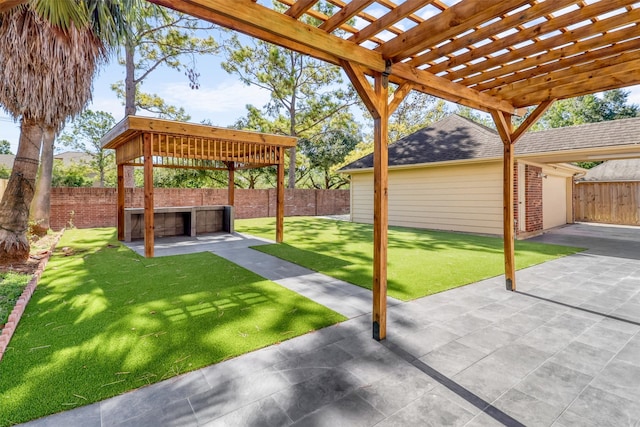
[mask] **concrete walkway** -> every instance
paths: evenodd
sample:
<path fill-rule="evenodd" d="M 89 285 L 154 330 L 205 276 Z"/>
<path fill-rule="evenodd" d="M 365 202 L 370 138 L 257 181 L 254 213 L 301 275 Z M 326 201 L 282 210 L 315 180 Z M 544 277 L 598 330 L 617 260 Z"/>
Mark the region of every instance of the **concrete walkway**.
<path fill-rule="evenodd" d="M 640 236 L 638 229 L 608 230 L 581 225 L 554 231 L 536 240 L 589 244 L 588 251 L 529 268 L 517 273 L 518 292 L 506 292 L 501 276 L 389 308 L 388 339 L 380 344 L 371 339 L 370 315 L 360 315 L 338 325 L 107 400 L 29 423 L 35 426 L 154 426 L 177 425 L 246 426 L 428 426 L 519 426 L 638 426 L 640 422 L 640 262 L 635 248 Z M 285 283 L 297 277 L 309 277 L 307 271 L 279 269 L 273 260 L 252 255 L 248 261 L 243 248 L 230 245 L 215 252 L 252 269 L 271 270 L 272 278 Z M 343 309 L 355 315 L 361 304 L 350 301 Z M 330 283 L 341 291 L 339 299 L 351 294 L 338 283 Z M 318 295 L 327 303 L 336 288 Z"/>

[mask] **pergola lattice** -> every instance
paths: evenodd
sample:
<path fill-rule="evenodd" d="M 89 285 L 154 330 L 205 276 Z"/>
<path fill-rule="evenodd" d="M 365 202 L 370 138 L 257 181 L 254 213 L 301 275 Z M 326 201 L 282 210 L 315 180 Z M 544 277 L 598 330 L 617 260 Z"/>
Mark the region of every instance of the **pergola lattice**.
<path fill-rule="evenodd" d="M 275 6 L 264 0 L 148 0 L 340 66 L 344 69 L 374 118 L 374 230 L 373 327 L 376 340 L 386 337 L 387 215 L 387 135 L 388 117 L 412 89 L 491 113 L 504 145 L 504 224 L 506 289 L 515 290 L 513 188 L 513 145 L 549 107 L 554 100 L 572 97 L 640 83 L 640 2 L 628 0 L 344 0 L 274 0 Z M 511 115 L 524 113 L 523 107 L 537 107 L 516 130 L 512 124 Z M 317 5 L 321 3 L 334 6 L 330 17 Z M 390 97 L 389 82 L 397 85 Z"/>
<path fill-rule="evenodd" d="M 284 149 L 296 146 L 296 138 L 292 137 L 251 132 L 144 117 L 128 116 L 119 123 L 101 139 L 102 148 L 115 149 L 118 174 L 117 184 L 117 228 L 119 241 L 124 239 L 125 194 L 124 187 L 124 166 L 142 166 L 144 170 L 144 218 L 145 256 L 152 257 L 154 253 L 153 167 L 224 170 L 229 172 L 228 197 L 228 204 L 234 206 L 234 170 L 264 167 L 273 165 L 277 166 L 276 241 L 281 242 L 283 238 L 284 196 Z"/>

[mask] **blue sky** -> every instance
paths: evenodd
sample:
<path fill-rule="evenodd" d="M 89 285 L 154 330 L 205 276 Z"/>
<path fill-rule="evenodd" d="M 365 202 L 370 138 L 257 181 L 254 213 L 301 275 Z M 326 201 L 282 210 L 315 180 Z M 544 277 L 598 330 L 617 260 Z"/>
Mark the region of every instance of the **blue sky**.
<path fill-rule="evenodd" d="M 221 57 L 210 56 L 206 58 L 201 57 L 197 59 L 197 68 L 200 74 L 200 87 L 197 91 L 190 89 L 187 77 L 181 72 L 166 68 L 160 68 L 151 73 L 142 86 L 142 91 L 156 93 L 165 99 L 170 104 L 185 108 L 186 112 L 192 116 L 192 122 L 199 122 L 207 118 L 215 125 L 224 126 L 231 125 L 240 117 L 245 115 L 245 104 L 253 104 L 261 107 L 269 100 L 269 92 L 244 85 L 237 77 L 228 74 L 220 67 Z M 113 58 L 110 64 L 101 71 L 94 81 L 93 101 L 88 108 L 110 112 L 117 121 L 123 118 L 124 107 L 111 88 L 111 84 L 124 79 L 124 68 Z M 0 140 L 5 139 L 11 142 L 12 152 L 16 152 L 19 136 L 19 123 L 16 123 L 7 115 L 0 111 Z M 146 115 L 140 111 L 136 114 Z M 64 147 L 57 147 L 58 151 Z"/>
<path fill-rule="evenodd" d="M 261 107 L 269 100 L 269 93 L 254 86 L 246 86 L 236 76 L 227 74 L 220 66 L 223 57 L 210 55 L 209 57 L 197 57 L 197 68 L 200 75 L 200 87 L 197 91 L 190 89 L 188 80 L 182 72 L 160 67 L 149 75 L 142 87 L 143 91 L 160 95 L 167 103 L 183 108 L 192 117 L 192 121 L 198 123 L 205 119 L 218 126 L 227 126 L 232 124 L 239 118 L 245 116 L 247 103 Z M 124 79 L 124 67 L 118 64 L 116 58 L 112 58 L 110 65 L 104 67 L 94 81 L 93 100 L 88 108 L 110 112 L 118 122 L 123 118 L 124 108 L 121 102 L 110 88 L 111 84 Z M 12 152 L 16 152 L 19 136 L 19 125 L 0 110 L 0 140 L 7 139 L 11 144 Z M 628 102 L 640 104 L 640 85 L 625 89 L 631 91 Z M 357 118 L 367 120 L 360 111 L 354 111 Z M 57 147 L 57 151 L 64 151 L 65 147 Z M 151 115 L 139 110 L 140 115 Z"/>

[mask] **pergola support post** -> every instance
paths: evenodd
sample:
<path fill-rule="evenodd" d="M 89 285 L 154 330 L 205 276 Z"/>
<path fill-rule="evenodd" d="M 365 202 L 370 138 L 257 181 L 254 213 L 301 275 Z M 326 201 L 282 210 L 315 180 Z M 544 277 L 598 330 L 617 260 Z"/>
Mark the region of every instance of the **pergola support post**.
<path fill-rule="evenodd" d="M 387 62 L 387 70 L 383 73 L 374 73 L 374 87 L 368 82 L 363 68 L 356 64 L 343 61 L 342 66 L 374 120 L 374 205 L 373 244 L 373 305 L 372 316 L 373 338 L 378 341 L 386 339 L 387 299 L 387 260 L 388 238 L 388 121 L 389 117 L 411 90 L 412 84 L 403 84 L 389 97 L 388 76 L 391 70 L 391 64 Z"/>
<path fill-rule="evenodd" d="M 277 178 L 276 201 L 276 243 L 283 243 L 284 229 L 284 200 L 285 196 L 284 187 L 284 148 L 278 148 L 279 160 L 277 167 Z"/>
<path fill-rule="evenodd" d="M 125 238 L 124 217 L 125 210 L 125 189 L 124 164 L 118 164 L 117 167 L 117 236 L 118 240 L 123 241 Z"/>
<path fill-rule="evenodd" d="M 510 114 L 494 110 L 491 114 L 503 144 L 503 224 L 505 279 L 506 290 L 516 291 L 515 262 L 515 240 L 514 197 L 514 156 L 515 144 L 524 134 L 527 130 L 531 128 L 548 109 L 555 100 L 550 100 L 542 103 L 534 110 L 528 116 L 514 132 Z"/>
<path fill-rule="evenodd" d="M 235 163 L 230 161 L 227 165 L 228 171 L 228 205 L 234 206 L 235 202 Z"/>
<path fill-rule="evenodd" d="M 144 227 L 145 225 L 144 235 L 145 257 L 150 258 L 154 256 L 154 199 L 153 176 L 153 165 L 151 140 L 151 136 L 149 133 L 145 133 L 143 137 L 144 179 Z"/>

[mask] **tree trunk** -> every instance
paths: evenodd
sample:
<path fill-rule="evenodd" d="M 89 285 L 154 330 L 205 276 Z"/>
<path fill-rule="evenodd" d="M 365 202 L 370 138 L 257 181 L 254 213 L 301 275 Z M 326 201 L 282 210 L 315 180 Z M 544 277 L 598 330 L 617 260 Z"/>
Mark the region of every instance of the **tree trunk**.
<path fill-rule="evenodd" d="M 50 227 L 50 215 L 51 207 L 50 200 L 52 181 L 52 174 L 54 157 L 53 154 L 55 135 L 55 130 L 51 127 L 47 127 L 44 132 L 43 136 L 42 149 L 40 157 L 40 165 L 34 198 L 31 205 L 31 218 L 33 223 L 32 230 L 35 234 L 42 236 L 46 234 Z"/>
<path fill-rule="evenodd" d="M 290 161 L 289 165 L 288 188 L 290 189 L 294 189 L 296 180 L 296 147 L 292 147 L 289 149 L 289 153 Z"/>
<path fill-rule="evenodd" d="M 35 181 L 37 175 L 39 154 L 42 143 L 43 129 L 33 120 L 23 118 L 21 122 L 21 131 L 18 149 L 7 187 L 0 203 L 0 265 L 8 265 L 16 261 L 22 261 L 28 259 L 30 249 L 27 237 L 28 224 L 30 204 L 33 198 Z"/>
<path fill-rule="evenodd" d="M 131 115 L 135 115 L 136 111 L 136 92 L 135 69 L 134 55 L 135 49 L 128 35 L 125 45 L 125 117 Z M 124 188 L 135 188 L 134 166 L 125 166 L 123 171 L 124 173 Z"/>

